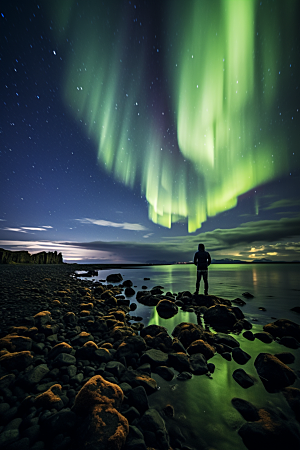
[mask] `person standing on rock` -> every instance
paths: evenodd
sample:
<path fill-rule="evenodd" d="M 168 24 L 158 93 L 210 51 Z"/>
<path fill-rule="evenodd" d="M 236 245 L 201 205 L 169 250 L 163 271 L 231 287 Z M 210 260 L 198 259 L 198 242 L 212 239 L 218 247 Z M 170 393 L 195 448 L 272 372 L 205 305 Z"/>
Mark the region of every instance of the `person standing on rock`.
<path fill-rule="evenodd" d="M 204 285 L 204 294 L 208 296 L 208 267 L 211 263 L 211 259 L 210 254 L 206 251 L 205 250 L 205 245 L 200 243 L 198 246 L 198 251 L 195 253 L 194 258 L 194 263 L 197 267 L 197 271 L 196 292 L 194 292 L 198 295 L 201 278 L 203 275 Z"/>

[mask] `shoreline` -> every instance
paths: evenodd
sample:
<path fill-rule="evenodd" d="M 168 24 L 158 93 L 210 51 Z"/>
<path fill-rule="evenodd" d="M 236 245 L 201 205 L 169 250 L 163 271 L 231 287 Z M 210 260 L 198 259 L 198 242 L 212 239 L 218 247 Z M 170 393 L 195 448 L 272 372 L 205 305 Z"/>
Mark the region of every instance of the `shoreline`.
<path fill-rule="evenodd" d="M 160 383 L 163 388 L 161 392 L 168 392 L 178 378 L 181 387 L 199 379 L 205 374 L 214 382 L 213 378 L 218 376 L 218 367 L 231 361 L 239 370 L 240 380 L 233 383 L 247 383 L 241 388 L 246 393 L 247 388 L 258 384 L 259 377 L 242 368 L 252 355 L 242 350 L 233 332 L 248 333 L 247 346 L 253 346 L 252 337 L 260 346 L 280 346 L 282 352 L 289 353 L 290 363 L 293 355 L 300 352 L 276 344 L 276 339 L 266 332 L 252 333 L 250 323 L 242 318 L 242 312 L 229 301 L 212 296 L 195 296 L 187 292 L 179 293 L 175 301 L 171 293 L 165 294 L 157 287 L 153 290 L 137 294 L 138 301 L 155 309 L 162 298 L 168 298 L 167 308 L 179 308 L 199 314 L 199 324 L 188 324 L 188 330 L 183 323 L 170 336 L 164 327 L 156 325 L 145 326 L 138 317 L 133 316 L 136 305 L 121 294 L 131 286 L 93 284 L 92 279 L 82 280 L 72 276 L 75 270 L 91 270 L 91 265 L 63 265 L 11 265 L 0 268 L 2 294 L 0 298 L 2 347 L 0 351 L 0 358 L 11 358 L 18 353 L 27 353 L 28 362 L 13 366 L 6 362 L 0 364 L 0 389 L 6 410 L 0 409 L 0 441 L 5 449 L 10 450 L 23 439 L 29 450 L 39 443 L 39 450 L 68 450 L 75 446 L 74 436 L 79 440 L 79 447 L 85 445 L 84 437 L 77 436 L 77 427 L 85 434 L 80 425 L 83 421 L 86 428 L 94 429 L 94 435 L 99 438 L 94 413 L 101 408 L 100 420 L 111 422 L 103 409 L 103 390 L 113 389 L 119 399 L 116 404 L 113 396 L 107 395 L 110 405 L 117 409 L 112 418 L 119 421 L 123 442 L 118 448 L 134 450 L 134 442 L 139 441 L 140 448 L 150 447 L 162 450 L 175 449 L 191 445 L 185 429 L 180 430 L 180 407 L 175 401 L 167 405 L 157 389 Z M 230 334 L 212 333 L 201 325 L 203 315 L 208 321 L 211 306 L 219 307 L 223 321 L 225 313 L 229 324 L 235 314 L 235 323 Z M 78 398 L 88 398 L 95 387 L 100 397 L 89 399 L 93 406 L 93 411 L 85 408 Z M 128 266 L 94 265 L 100 270 L 134 267 Z M 188 448 L 204 449 L 212 443 L 203 442 Z M 49 433 L 53 436 L 58 435 L 64 444 L 60 448 L 57 441 L 49 439 Z M 240 418 L 241 430 L 252 423 Z M 153 429 L 154 436 L 148 434 L 149 423 L 156 424 Z M 175 423 L 178 428 L 176 440 L 172 432 Z M 11 326 L 24 328 L 10 330 L 14 335 L 6 335 Z M 56 397 L 56 404 L 48 403 L 51 397 Z M 189 345 L 198 346 L 194 354 Z M 55 425 L 60 419 L 65 428 Z M 292 369 L 284 363 L 287 374 Z M 265 414 L 261 407 L 256 414 Z M 240 448 L 247 448 L 240 439 Z M 232 430 L 238 440 L 237 430 Z M 242 410 L 234 406 L 240 415 Z M 289 430 L 283 436 L 289 436 Z"/>

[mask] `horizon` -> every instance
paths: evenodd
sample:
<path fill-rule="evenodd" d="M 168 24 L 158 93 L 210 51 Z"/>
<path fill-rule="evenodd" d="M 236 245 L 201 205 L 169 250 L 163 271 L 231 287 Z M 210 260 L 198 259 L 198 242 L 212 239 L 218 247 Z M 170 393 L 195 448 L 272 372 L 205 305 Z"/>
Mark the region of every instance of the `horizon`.
<path fill-rule="evenodd" d="M 203 242 L 213 259 L 235 259 L 249 262 L 266 258 L 275 262 L 300 260 L 300 154 L 299 150 L 300 66 L 300 32 L 297 19 L 300 13 L 300 2 L 225 1 L 208 2 L 193 0 L 184 5 L 180 0 L 133 2 L 121 0 L 85 3 L 81 2 L 29 0 L 25 3 L 14 0 L 2 5 L 0 10 L 1 56 L 0 92 L 4 119 L 1 125 L 0 172 L 1 182 L 0 247 L 10 251 L 25 250 L 31 253 L 54 251 L 61 252 L 65 262 L 88 264 L 142 264 L 148 261 L 191 261 L 199 242 Z"/>

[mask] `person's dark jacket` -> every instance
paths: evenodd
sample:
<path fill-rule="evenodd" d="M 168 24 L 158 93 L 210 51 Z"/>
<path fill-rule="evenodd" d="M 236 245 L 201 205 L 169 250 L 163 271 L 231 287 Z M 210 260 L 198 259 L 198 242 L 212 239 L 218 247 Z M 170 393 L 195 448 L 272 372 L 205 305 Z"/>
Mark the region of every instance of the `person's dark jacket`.
<path fill-rule="evenodd" d="M 210 255 L 207 251 L 199 250 L 195 253 L 194 258 L 194 264 L 197 265 L 197 270 L 207 270 L 209 265 L 211 264 L 211 259 Z"/>

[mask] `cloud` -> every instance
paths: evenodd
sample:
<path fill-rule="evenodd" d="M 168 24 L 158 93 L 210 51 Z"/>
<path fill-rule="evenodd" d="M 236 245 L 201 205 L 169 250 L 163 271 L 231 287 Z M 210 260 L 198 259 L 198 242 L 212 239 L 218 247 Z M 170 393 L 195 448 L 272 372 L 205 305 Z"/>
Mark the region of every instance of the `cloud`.
<path fill-rule="evenodd" d="M 155 233 L 149 233 L 145 235 L 144 234 L 143 238 L 148 238 L 154 234 Z"/>
<path fill-rule="evenodd" d="M 122 223 L 118 223 L 104 220 L 96 219 L 85 218 L 81 219 L 74 219 L 81 223 L 86 224 L 91 224 L 99 226 L 108 227 L 121 228 L 126 230 L 137 231 L 143 231 L 147 230 L 147 228 L 140 224 L 128 223 L 126 222 Z"/>
<path fill-rule="evenodd" d="M 25 226 L 21 227 L 9 227 L 1 228 L 5 231 L 11 231 L 16 232 L 27 233 L 31 231 L 46 231 L 46 230 L 54 227 L 50 226 L 34 227 L 28 227 Z"/>
<path fill-rule="evenodd" d="M 281 208 L 288 208 L 300 205 L 300 199 L 281 199 L 270 204 L 270 205 L 263 208 L 261 209 L 265 210 L 269 210 Z"/>
<path fill-rule="evenodd" d="M 83 242 L 19 241 L 0 241 L 0 246 L 4 246 L 8 249 L 27 249 L 31 252 L 36 251 L 61 251 L 65 261 L 83 261 L 105 263 L 136 263 L 159 262 L 191 261 L 196 250 L 199 242 L 203 242 L 213 258 L 218 259 L 224 258 L 243 259 L 249 259 L 265 257 L 275 260 L 300 260 L 300 217 L 296 218 L 283 218 L 279 220 L 267 220 L 245 223 L 236 228 L 226 229 L 217 229 L 213 231 L 194 235 L 165 238 L 160 243 L 138 242 L 109 242 L 105 241 Z"/>
<path fill-rule="evenodd" d="M 3 230 L 8 231 L 18 232 L 27 233 L 27 231 L 21 228 L 14 228 L 6 227 L 4 228 L 3 229 Z"/>

